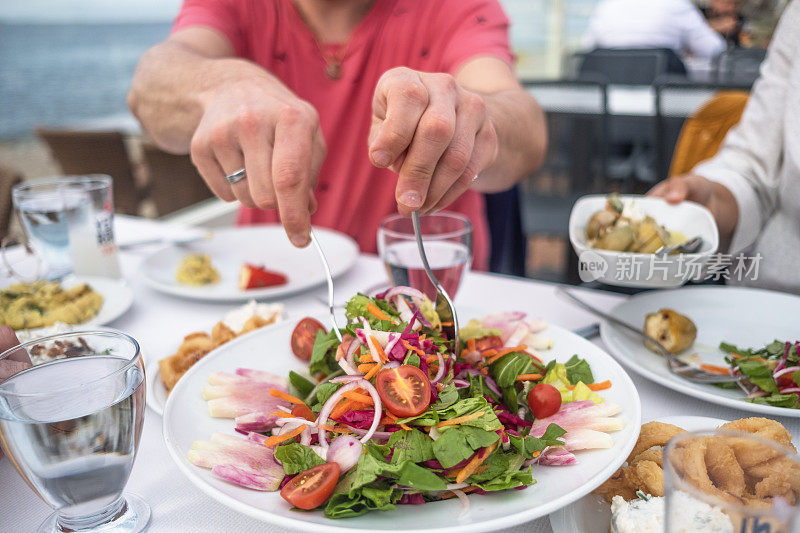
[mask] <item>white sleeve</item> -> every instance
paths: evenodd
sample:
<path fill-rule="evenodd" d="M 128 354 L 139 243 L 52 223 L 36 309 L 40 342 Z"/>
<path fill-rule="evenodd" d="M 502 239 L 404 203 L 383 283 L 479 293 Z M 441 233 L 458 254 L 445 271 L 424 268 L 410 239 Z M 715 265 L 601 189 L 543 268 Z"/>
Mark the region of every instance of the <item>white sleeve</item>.
<path fill-rule="evenodd" d="M 714 158 L 695 167 L 693 172 L 725 186 L 732 192 L 738 204 L 739 217 L 731 245 L 731 252 L 735 253 L 748 247 L 756 240 L 764 224 L 777 206 L 780 174 L 784 145 L 784 117 L 789 93 L 800 88 L 789 86 L 789 77 L 800 52 L 800 33 L 796 30 L 800 25 L 800 1 L 794 0 L 785 10 L 761 68 L 760 78 L 756 82 L 741 120 L 728 134 L 719 152 Z"/>
<path fill-rule="evenodd" d="M 725 41 L 720 35 L 709 26 L 699 9 L 688 0 L 684 0 L 677 9 L 676 18 L 681 21 L 681 48 L 697 58 L 711 59 L 724 51 L 726 46 Z"/>

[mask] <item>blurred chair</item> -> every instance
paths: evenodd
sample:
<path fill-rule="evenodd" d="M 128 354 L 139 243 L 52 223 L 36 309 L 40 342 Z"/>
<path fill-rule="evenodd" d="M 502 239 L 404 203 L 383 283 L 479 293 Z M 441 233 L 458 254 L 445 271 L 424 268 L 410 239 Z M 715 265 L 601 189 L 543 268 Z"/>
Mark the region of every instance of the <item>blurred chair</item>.
<path fill-rule="evenodd" d="M 665 76 L 685 77 L 687 72 L 684 64 L 673 50 L 665 48 L 636 48 L 632 49 L 597 49 L 577 55 L 578 66 L 577 75 L 579 80 L 595 80 L 611 85 L 641 85 L 652 86 L 658 78 Z M 657 158 L 655 147 L 656 135 L 655 117 L 643 116 L 633 117 L 611 115 L 608 120 L 606 141 L 608 145 L 607 177 L 622 184 L 621 188 L 634 193 L 642 182 L 649 183 L 657 180 L 655 169 Z"/>
<path fill-rule="evenodd" d="M 106 174 L 112 177 L 115 209 L 118 213 L 136 215 L 144 193 L 135 181 L 133 169 L 125 143 L 123 134 L 117 131 L 90 131 L 36 128 L 37 135 L 45 141 L 64 174 L 73 175 Z"/>
<path fill-rule="evenodd" d="M 527 248 L 527 243 L 523 230 L 519 185 L 515 185 L 512 189 L 500 193 L 484 194 L 490 237 L 490 253 L 489 268 L 490 272 L 525 277 L 525 263 Z"/>
<path fill-rule="evenodd" d="M 729 85 L 740 85 L 744 87 L 750 87 L 759 76 L 760 66 L 766 55 L 766 50 L 758 48 L 733 48 L 723 52 L 715 59 L 713 68 L 717 82 Z"/>
<path fill-rule="evenodd" d="M 143 141 L 142 146 L 143 161 L 148 174 L 150 198 L 154 202 L 158 216 L 169 214 L 212 197 L 213 193 L 208 188 L 191 161 L 189 155 L 176 155 L 163 151 L 150 141 Z"/>
<path fill-rule="evenodd" d="M 0 239 L 4 238 L 8 235 L 11 224 L 13 212 L 12 197 L 12 188 L 18 183 L 22 182 L 22 175 L 17 171 L 7 167 L 0 167 Z"/>
<path fill-rule="evenodd" d="M 729 130 L 738 123 L 744 111 L 750 94 L 745 91 L 719 91 L 690 117 L 686 120 L 680 133 L 673 155 L 668 175 L 672 176 L 684 174 L 692 170 L 697 164 L 710 158 L 716 154 Z"/>

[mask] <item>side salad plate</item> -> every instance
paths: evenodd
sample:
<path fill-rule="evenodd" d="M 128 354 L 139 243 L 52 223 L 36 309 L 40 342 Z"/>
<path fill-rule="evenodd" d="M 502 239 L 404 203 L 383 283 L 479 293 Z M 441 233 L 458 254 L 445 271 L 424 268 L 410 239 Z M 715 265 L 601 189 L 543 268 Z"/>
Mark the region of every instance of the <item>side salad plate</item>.
<path fill-rule="evenodd" d="M 494 531 L 538 518 L 576 501 L 600 485 L 621 466 L 637 440 L 641 419 L 639 396 L 623 368 L 597 346 L 565 329 L 513 312 L 484 316 L 480 309 L 461 308 L 462 340 L 457 359 L 447 352 L 432 305 L 413 289 L 399 288 L 373 298 L 358 295 L 351 299 L 341 319 L 344 346 L 323 329 L 325 316 L 281 323 L 233 340 L 198 361 L 173 388 L 163 412 L 164 438 L 169 452 L 183 474 L 202 491 L 231 508 L 266 522 L 303 531 Z"/>
<path fill-rule="evenodd" d="M 701 286 L 664 291 L 651 291 L 632 296 L 611 310 L 612 315 L 633 325 L 644 327 L 645 315 L 669 309 L 692 320 L 696 336 L 678 356 L 688 361 L 722 373 L 732 372 L 742 377 L 738 385 L 733 383 L 723 387 L 717 385 L 693 383 L 671 373 L 662 357 L 649 350 L 640 339 L 606 322 L 601 322 L 601 336 L 604 343 L 622 364 L 637 373 L 661 385 L 705 401 L 766 416 L 800 417 L 800 366 L 797 349 L 798 331 L 796 318 L 800 313 L 800 297 L 789 294 L 757 289 L 733 287 Z"/>

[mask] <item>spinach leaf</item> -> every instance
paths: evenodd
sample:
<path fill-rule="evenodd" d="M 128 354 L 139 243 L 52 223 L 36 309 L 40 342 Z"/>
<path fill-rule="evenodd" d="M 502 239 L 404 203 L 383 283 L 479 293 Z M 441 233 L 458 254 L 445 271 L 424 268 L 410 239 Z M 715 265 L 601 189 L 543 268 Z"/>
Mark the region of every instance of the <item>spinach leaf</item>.
<path fill-rule="evenodd" d="M 495 432 L 467 426 L 451 427 L 441 435 L 433 444 L 433 452 L 436 458 L 444 468 L 450 468 L 468 458 L 479 448 L 491 445 L 500 438 Z"/>
<path fill-rule="evenodd" d="M 763 390 L 769 393 L 778 393 L 778 388 L 772 375 L 772 370 L 762 362 L 754 359 L 743 359 L 737 360 L 739 370 L 754 384 Z"/>
<path fill-rule="evenodd" d="M 480 417 L 461 423 L 460 426 L 468 426 L 477 427 L 489 431 L 493 431 L 503 429 L 502 425 L 498 419 L 490 404 L 483 397 L 479 397 L 462 399 L 447 408 L 438 410 L 436 412 L 440 420 L 446 420 L 480 412 L 484 413 Z"/>
<path fill-rule="evenodd" d="M 318 465 L 325 463 L 312 449 L 307 446 L 297 443 L 289 443 L 291 444 L 282 445 L 276 448 L 274 455 L 275 459 L 282 464 L 287 475 L 293 475 Z"/>
<path fill-rule="evenodd" d="M 454 384 L 450 383 L 439 392 L 437 401 L 430 405 L 429 409 L 438 410 L 449 407 L 454 404 L 459 400 L 459 394 Z"/>
<path fill-rule="evenodd" d="M 409 430 L 399 430 L 392 433 L 388 441 L 388 445 L 394 449 L 391 462 L 395 464 L 408 460 L 417 463 L 429 460 L 434 459 L 434 455 L 432 446 L 433 441 L 427 434 L 415 429 Z"/>
<path fill-rule="evenodd" d="M 335 359 L 335 349 L 338 345 L 338 340 L 334 331 L 325 334 L 322 330 L 318 330 L 316 335 L 311 357 L 309 369 L 309 373 L 313 376 L 320 372 L 327 375 L 340 368 Z"/>
<path fill-rule="evenodd" d="M 505 454 L 508 464 L 505 471 L 492 479 L 485 481 L 473 483 L 484 490 L 489 491 L 496 491 L 509 489 L 521 486 L 528 486 L 534 483 L 530 468 L 521 470 L 524 461 L 523 457 L 517 454 Z"/>
<path fill-rule="evenodd" d="M 341 383 L 332 383 L 328 382 L 319 384 L 316 391 L 315 396 L 317 404 L 311 407 L 314 412 L 319 412 L 324 404 L 333 394 L 338 389 L 344 385 Z"/>
<path fill-rule="evenodd" d="M 772 394 L 772 396 L 756 398 L 747 398 L 746 401 L 753 403 L 772 406 L 796 409 L 800 409 L 800 403 L 796 394 Z"/>
<path fill-rule="evenodd" d="M 419 355 L 414 352 L 409 350 L 409 352 L 405 358 L 403 362 L 404 365 L 410 365 L 418 367 L 420 366 L 420 359 Z"/>
<path fill-rule="evenodd" d="M 503 402 L 513 414 L 518 411 L 519 407 L 518 395 L 516 387 L 513 385 L 502 389 L 502 398 Z"/>
<path fill-rule="evenodd" d="M 358 488 L 351 488 L 351 479 L 354 475 L 353 469 L 339 481 L 334 493 L 329 499 L 324 511 L 326 518 L 342 518 L 359 516 L 374 510 L 386 511 L 395 509 L 395 503 L 402 497 L 402 491 L 391 488 L 392 483 L 385 481 L 377 482 Z"/>
<path fill-rule="evenodd" d="M 534 372 L 534 367 L 530 355 L 524 352 L 512 352 L 500 358 L 489 366 L 489 372 L 502 390 L 512 386 L 516 383 L 516 379 L 519 375 Z"/>
<path fill-rule="evenodd" d="M 290 383 L 299 397 L 304 398 L 310 394 L 314 387 L 313 383 L 299 374 L 293 371 L 289 371 L 289 379 Z"/>
<path fill-rule="evenodd" d="M 543 451 L 547 446 L 563 446 L 564 442 L 559 439 L 567 432 L 562 428 L 555 424 L 550 424 L 547 428 L 545 432 L 541 437 L 525 436 L 524 437 L 509 435 L 511 446 L 522 456 L 526 459 L 532 459 L 534 453 Z"/>
<path fill-rule="evenodd" d="M 572 385 L 582 382 L 586 384 L 594 383 L 594 378 L 590 366 L 586 360 L 581 358 L 576 354 L 565 363 L 567 378 Z"/>

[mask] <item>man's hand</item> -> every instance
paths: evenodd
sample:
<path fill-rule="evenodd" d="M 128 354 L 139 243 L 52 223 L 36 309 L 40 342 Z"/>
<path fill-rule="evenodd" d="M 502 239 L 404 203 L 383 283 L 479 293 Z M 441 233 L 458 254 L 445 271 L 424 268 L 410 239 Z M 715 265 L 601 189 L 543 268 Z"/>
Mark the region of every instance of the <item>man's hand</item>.
<path fill-rule="evenodd" d="M 732 193 L 725 186 L 698 175 L 689 174 L 682 176 L 674 176 L 658 184 L 648 192 L 648 196 L 661 197 L 673 205 L 685 201 L 692 201 L 700 204 L 709 209 L 716 220 L 720 235 L 721 249 L 727 249 L 738 222 L 738 204 Z"/>
<path fill-rule="evenodd" d="M 270 85 L 259 79 L 235 82 L 221 90 L 208 93 L 203 100 L 203 115 L 191 140 L 191 158 L 212 191 L 223 200 L 230 201 L 237 199 L 245 206 L 279 210 L 281 221 L 292 243 L 300 248 L 310 243 L 310 215 L 317 209 L 313 191 L 326 150 L 316 110 L 286 89 Z M 245 167 L 247 178 L 232 185 L 225 181 L 225 176 Z"/>
<path fill-rule="evenodd" d="M 400 174 L 395 192 L 400 214 L 408 215 L 415 210 L 427 213 L 445 207 L 466 191 L 481 171 L 494 162 L 498 152 L 497 133 L 487 113 L 483 98 L 476 93 L 462 89 L 451 75 L 418 72 L 404 67 L 387 70 L 380 79 L 374 92 L 372 124 L 369 139 L 369 156 L 375 166 L 390 168 Z"/>

